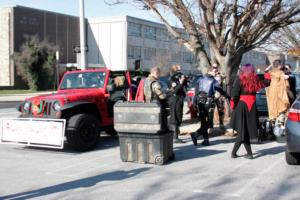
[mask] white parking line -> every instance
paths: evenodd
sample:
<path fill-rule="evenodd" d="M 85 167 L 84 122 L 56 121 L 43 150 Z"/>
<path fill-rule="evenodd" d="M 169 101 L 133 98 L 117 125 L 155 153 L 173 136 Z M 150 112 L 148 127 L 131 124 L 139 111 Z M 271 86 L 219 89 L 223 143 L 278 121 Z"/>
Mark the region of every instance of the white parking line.
<path fill-rule="evenodd" d="M 228 176 L 229 175 L 233 174 L 235 172 L 244 165 L 248 164 L 249 162 L 250 161 L 246 160 L 245 161 L 240 163 L 233 168 L 228 172 L 222 176 L 217 178 L 220 179 L 221 179 Z M 201 190 L 202 189 L 196 189 L 192 191 L 195 193 L 203 193 L 212 194 L 216 194 L 221 195 L 217 192 L 210 192 L 205 189 Z M 236 193 L 230 194 L 226 193 L 222 193 L 221 197 L 222 196 L 226 196 L 239 197 L 240 195 Z"/>
<path fill-rule="evenodd" d="M 223 193 L 215 192 L 211 192 L 200 190 L 195 190 L 192 192 L 196 193 L 211 194 L 218 196 L 222 196 L 233 197 L 240 197 L 240 195 L 235 193 L 233 194 L 225 193 L 221 192 Z"/>
<path fill-rule="evenodd" d="M 264 175 L 268 173 L 285 158 L 282 157 L 280 158 L 275 162 L 264 170 L 257 174 L 256 177 L 255 177 L 250 181 L 245 184 L 240 190 L 238 190 L 235 194 L 240 196 L 253 185 L 255 185 L 253 184 L 260 181 L 258 180 L 264 179 L 263 175 Z"/>
<path fill-rule="evenodd" d="M 262 171 L 250 181 L 246 183 L 243 187 L 236 192 L 230 193 L 232 194 L 225 193 L 220 196 L 226 196 L 239 197 L 252 185 L 265 177 L 262 176 L 266 174 L 269 172 L 277 165 L 281 162 L 282 162 L 283 157 L 281 157 L 274 163 Z M 240 163 L 233 168 L 228 172 L 220 177 L 217 178 L 220 179 L 221 179 L 228 176 L 229 175 L 234 173 L 240 168 L 244 165 L 248 164 L 248 163 L 252 161 L 248 160 L 244 160 L 244 161 Z M 201 189 L 196 189 L 192 192 L 197 193 L 198 193 L 217 194 L 220 194 L 216 192 L 211 192 L 204 188 Z M 279 146 L 277 144 L 273 144 L 273 145 L 269 147 L 271 148 Z M 208 183 L 207 185 L 209 185 Z M 213 181 L 212 182 L 213 184 Z"/>

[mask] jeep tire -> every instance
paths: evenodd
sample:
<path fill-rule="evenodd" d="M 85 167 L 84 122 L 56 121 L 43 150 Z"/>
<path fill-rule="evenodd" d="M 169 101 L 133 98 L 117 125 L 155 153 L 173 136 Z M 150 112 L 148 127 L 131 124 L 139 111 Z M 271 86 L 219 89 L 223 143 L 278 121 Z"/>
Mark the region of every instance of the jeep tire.
<path fill-rule="evenodd" d="M 75 115 L 70 117 L 67 124 L 67 128 L 66 135 L 68 144 L 74 149 L 80 151 L 86 151 L 94 149 L 97 145 L 99 138 L 99 121 L 94 115 L 88 114 L 77 114 Z"/>

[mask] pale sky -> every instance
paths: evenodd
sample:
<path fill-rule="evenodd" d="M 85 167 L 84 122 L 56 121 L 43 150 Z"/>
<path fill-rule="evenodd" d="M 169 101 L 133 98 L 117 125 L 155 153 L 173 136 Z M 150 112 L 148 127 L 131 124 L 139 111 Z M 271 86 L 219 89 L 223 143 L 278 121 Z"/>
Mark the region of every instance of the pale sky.
<path fill-rule="evenodd" d="M 124 5 L 109 6 L 105 4 L 104 0 L 84 0 L 85 4 L 85 17 L 88 18 L 96 17 L 113 16 L 118 16 L 127 15 L 144 19 L 152 21 L 160 22 L 154 15 L 151 11 L 143 11 L 138 8 L 131 5 L 124 4 Z M 35 8 L 45 10 L 66 14 L 78 16 L 79 14 L 79 0 L 0 0 L 0 7 L 6 6 L 17 5 Z"/>

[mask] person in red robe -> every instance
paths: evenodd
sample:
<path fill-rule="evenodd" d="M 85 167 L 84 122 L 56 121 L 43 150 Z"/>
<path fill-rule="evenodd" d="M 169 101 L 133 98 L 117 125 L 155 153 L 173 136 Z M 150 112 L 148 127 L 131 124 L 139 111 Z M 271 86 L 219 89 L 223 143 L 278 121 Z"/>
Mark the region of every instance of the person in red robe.
<path fill-rule="evenodd" d="M 256 106 L 255 102 L 256 98 L 256 92 L 265 86 L 262 80 L 261 82 L 255 72 L 253 65 L 247 64 L 242 67 L 241 72 L 235 81 L 232 91 L 231 98 L 231 107 L 233 110 L 231 121 L 231 125 L 234 130 L 238 133 L 231 155 L 232 158 L 237 158 L 237 151 L 243 143 L 247 152 L 247 153 L 244 157 L 249 159 L 253 159 L 253 156 L 250 144 L 250 138 L 257 138 L 258 132 L 257 134 L 258 124 L 258 118 Z"/>

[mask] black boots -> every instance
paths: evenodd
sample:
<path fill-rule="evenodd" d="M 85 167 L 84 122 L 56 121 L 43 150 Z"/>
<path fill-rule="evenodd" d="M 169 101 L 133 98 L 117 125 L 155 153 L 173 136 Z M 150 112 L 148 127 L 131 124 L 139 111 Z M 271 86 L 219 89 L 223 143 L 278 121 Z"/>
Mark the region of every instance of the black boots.
<path fill-rule="evenodd" d="M 191 138 L 194 145 L 195 146 L 197 146 L 197 139 L 199 135 L 197 132 L 193 132 L 192 134 L 191 132 Z M 204 139 L 202 143 L 200 143 L 204 146 L 209 146 L 210 144 L 208 139 Z"/>
<path fill-rule="evenodd" d="M 244 157 L 244 158 L 249 159 L 254 159 L 252 154 L 246 154 Z"/>
<path fill-rule="evenodd" d="M 244 142 L 245 150 L 246 148 L 247 153 L 244 157 L 244 158 L 249 159 L 253 159 L 253 156 L 250 144 L 249 142 Z M 243 142 L 237 141 L 236 141 L 233 148 L 231 155 L 231 158 L 236 158 L 238 157 L 236 153 L 237 153 L 238 150 L 242 143 Z"/>
<path fill-rule="evenodd" d="M 180 132 L 179 127 L 176 125 L 171 125 L 173 133 L 173 142 L 176 143 L 184 143 L 184 141 L 178 138 L 178 136 Z"/>
<path fill-rule="evenodd" d="M 232 156 L 230 157 L 234 159 L 238 157 L 236 153 L 232 153 L 231 155 Z"/>
<path fill-rule="evenodd" d="M 208 139 L 204 139 L 204 140 L 201 144 L 204 146 L 209 146 L 210 144 Z"/>
<path fill-rule="evenodd" d="M 199 135 L 195 132 L 194 132 L 192 133 L 191 134 L 191 138 L 194 145 L 195 146 L 197 146 L 197 135 Z"/>

